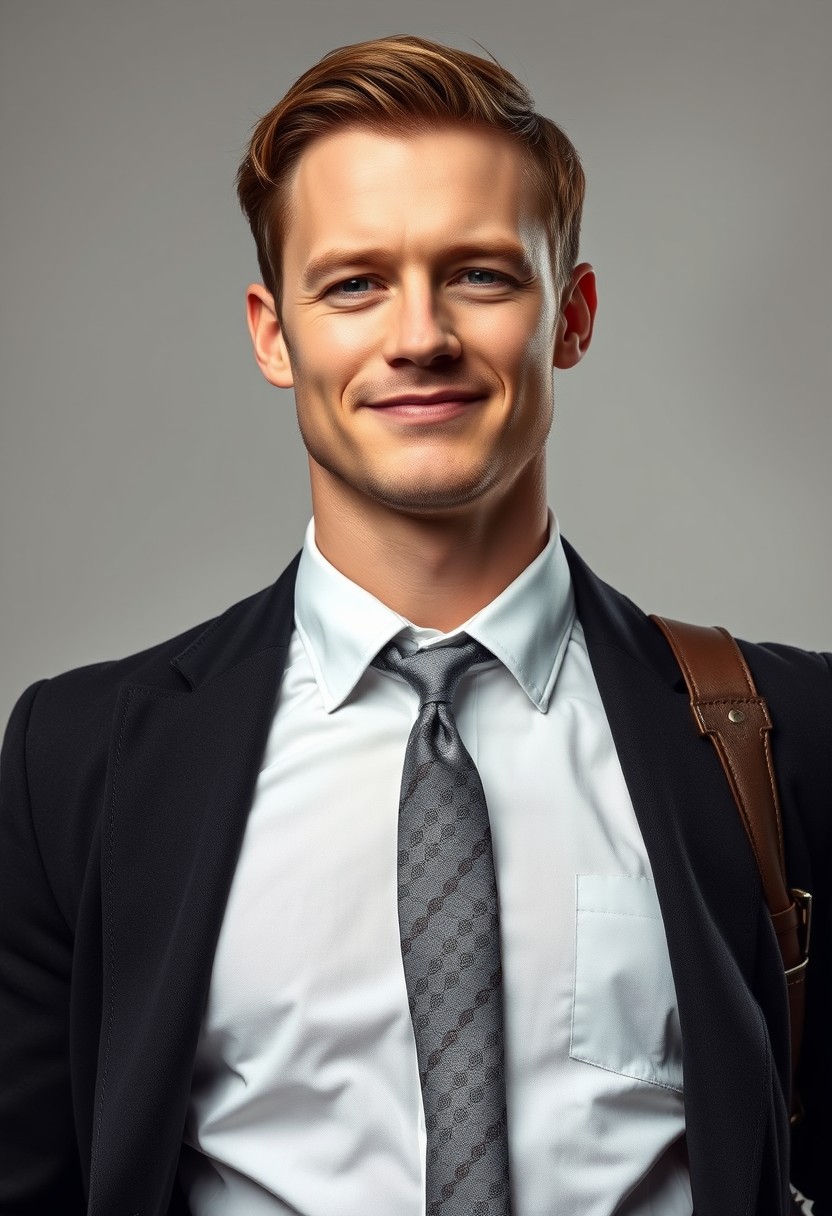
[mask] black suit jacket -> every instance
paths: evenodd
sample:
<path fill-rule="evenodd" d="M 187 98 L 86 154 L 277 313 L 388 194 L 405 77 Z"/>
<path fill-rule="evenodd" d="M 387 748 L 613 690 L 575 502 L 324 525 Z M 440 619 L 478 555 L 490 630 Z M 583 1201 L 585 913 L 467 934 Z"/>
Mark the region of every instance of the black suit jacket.
<path fill-rule="evenodd" d="M 276 583 L 209 623 L 128 659 L 86 667 L 31 686 L 17 703 L 7 731 L 0 772 L 0 920 L 3 950 L 0 962 L 0 1214 L 93 1212 L 97 1216 L 157 1216 L 187 1210 L 175 1182 L 192 1069 L 219 931 L 291 636 L 298 553 Z M 686 1130 L 696 1216 L 780 1216 L 787 1208 L 790 1137 L 785 1098 L 790 1077 L 784 977 L 753 857 L 715 752 L 695 731 L 681 675 L 661 634 L 632 603 L 596 578 L 567 544 L 577 603 L 592 664 L 653 870 L 670 952 L 682 1033 Z M 801 1082 L 807 1118 L 793 1134 L 792 1180 L 815 1199 L 818 1216 L 832 1212 L 832 901 L 832 658 L 779 645 L 741 647 L 776 723 L 772 741 L 781 792 L 790 883 L 813 892 L 815 911 Z"/>

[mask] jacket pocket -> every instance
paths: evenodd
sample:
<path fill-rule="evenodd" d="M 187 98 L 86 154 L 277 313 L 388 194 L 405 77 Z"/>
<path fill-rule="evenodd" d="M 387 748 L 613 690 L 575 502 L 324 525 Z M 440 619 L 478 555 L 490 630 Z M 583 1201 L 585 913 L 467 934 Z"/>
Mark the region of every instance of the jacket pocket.
<path fill-rule="evenodd" d="M 576 943 L 570 1057 L 633 1079 L 682 1092 L 681 1039 L 675 993 L 663 924 L 654 885 L 651 879 L 628 876 L 578 875 L 576 879 Z"/>

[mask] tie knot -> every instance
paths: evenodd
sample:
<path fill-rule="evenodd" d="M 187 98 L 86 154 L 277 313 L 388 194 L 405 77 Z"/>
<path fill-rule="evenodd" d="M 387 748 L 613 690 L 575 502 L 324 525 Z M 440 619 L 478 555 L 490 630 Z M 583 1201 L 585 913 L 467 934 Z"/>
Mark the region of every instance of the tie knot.
<path fill-rule="evenodd" d="M 462 675 L 473 664 L 494 658 L 493 652 L 464 633 L 459 640 L 439 644 L 417 651 L 410 655 L 405 655 L 394 640 L 380 651 L 371 665 L 379 669 L 389 671 L 401 676 L 419 695 L 421 709 L 426 703 L 441 702 L 451 703 Z"/>

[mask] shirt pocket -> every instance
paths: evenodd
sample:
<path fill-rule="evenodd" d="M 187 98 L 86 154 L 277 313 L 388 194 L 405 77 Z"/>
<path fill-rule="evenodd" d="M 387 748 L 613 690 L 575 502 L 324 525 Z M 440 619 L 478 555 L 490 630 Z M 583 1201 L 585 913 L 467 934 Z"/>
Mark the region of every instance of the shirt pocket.
<path fill-rule="evenodd" d="M 633 1079 L 682 1092 L 681 1037 L 675 993 L 666 939 L 654 883 L 650 879 L 628 876 L 578 875 L 576 879 L 576 943 L 570 1057 Z"/>

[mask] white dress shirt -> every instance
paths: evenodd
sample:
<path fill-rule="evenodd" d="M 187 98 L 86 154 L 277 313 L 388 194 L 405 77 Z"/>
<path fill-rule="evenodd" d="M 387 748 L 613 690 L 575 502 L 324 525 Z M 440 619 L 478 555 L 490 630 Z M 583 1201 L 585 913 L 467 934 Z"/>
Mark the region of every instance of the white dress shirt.
<path fill-rule="evenodd" d="M 414 626 L 336 570 L 315 547 L 313 518 L 307 529 L 295 587 L 295 629 L 218 945 L 194 1072 L 180 1175 L 196 1216 L 424 1216 L 426 1136 L 415 1046 L 400 950 L 397 905 L 397 813 L 406 741 L 418 713 L 418 695 L 401 678 L 368 665 L 393 637 L 411 651 L 466 632 L 497 656 L 463 676 L 453 706 L 461 737 L 478 767 L 489 807 L 500 905 L 508 1124 L 513 1216 L 692 1216 L 685 1142 L 680 1031 L 666 942 L 648 859 L 592 672 L 555 518 L 550 510 L 548 544 L 538 557 L 493 601 L 450 634 Z"/>

